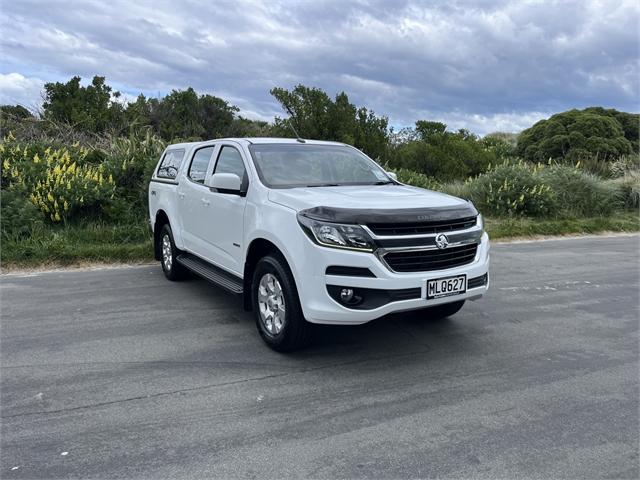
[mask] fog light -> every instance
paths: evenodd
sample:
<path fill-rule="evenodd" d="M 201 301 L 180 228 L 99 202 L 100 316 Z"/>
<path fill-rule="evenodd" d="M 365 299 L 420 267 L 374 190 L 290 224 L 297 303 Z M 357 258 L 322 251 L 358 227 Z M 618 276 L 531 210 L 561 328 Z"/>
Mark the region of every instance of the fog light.
<path fill-rule="evenodd" d="M 341 299 L 344 303 L 348 303 L 353 299 L 354 293 L 353 289 L 349 288 L 343 288 L 340 293 L 340 297 Z"/>

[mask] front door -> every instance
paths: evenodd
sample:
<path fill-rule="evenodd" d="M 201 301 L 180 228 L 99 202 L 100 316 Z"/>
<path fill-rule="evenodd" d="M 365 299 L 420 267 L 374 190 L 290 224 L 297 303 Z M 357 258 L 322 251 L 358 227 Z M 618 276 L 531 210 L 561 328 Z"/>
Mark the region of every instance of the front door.
<path fill-rule="evenodd" d="M 243 246 L 244 212 L 246 204 L 246 196 L 230 193 L 221 193 L 212 188 L 208 190 L 207 195 L 208 202 L 203 209 L 202 227 L 204 231 L 204 237 L 208 243 L 207 248 L 207 256 L 216 264 L 241 276 L 244 269 Z M 248 179 L 247 170 L 241 152 L 233 145 L 223 143 L 215 154 L 217 159 L 212 173 L 232 173 L 238 175 L 242 180 L 242 191 L 246 194 L 248 187 Z"/>

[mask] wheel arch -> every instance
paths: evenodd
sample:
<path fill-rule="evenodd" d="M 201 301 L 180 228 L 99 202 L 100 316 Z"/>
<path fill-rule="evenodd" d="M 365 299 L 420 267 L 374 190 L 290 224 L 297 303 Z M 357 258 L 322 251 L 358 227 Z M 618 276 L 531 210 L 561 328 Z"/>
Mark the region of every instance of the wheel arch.
<path fill-rule="evenodd" d="M 252 240 L 247 250 L 244 267 L 243 282 L 243 289 L 244 293 L 243 298 L 244 309 L 249 312 L 252 308 L 251 295 L 251 287 L 254 270 L 259 260 L 267 255 L 275 253 L 281 255 L 291 270 L 289 263 L 283 251 L 274 243 L 266 238 L 259 237 Z"/>
<path fill-rule="evenodd" d="M 154 258 L 159 261 L 162 257 L 160 243 L 160 236 L 162 229 L 165 224 L 170 224 L 169 218 L 164 210 L 160 209 L 157 212 L 155 217 L 153 235 L 154 233 Z"/>

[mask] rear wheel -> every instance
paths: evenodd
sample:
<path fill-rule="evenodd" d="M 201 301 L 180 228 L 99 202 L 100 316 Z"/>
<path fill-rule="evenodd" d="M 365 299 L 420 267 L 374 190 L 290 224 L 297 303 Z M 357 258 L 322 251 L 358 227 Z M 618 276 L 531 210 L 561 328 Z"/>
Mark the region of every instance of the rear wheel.
<path fill-rule="evenodd" d="M 159 238 L 160 246 L 162 269 L 167 279 L 174 281 L 184 278 L 188 273 L 187 269 L 182 265 L 176 261 L 176 257 L 182 252 L 176 248 L 171 228 L 168 223 L 162 227 Z"/>
<path fill-rule="evenodd" d="M 261 259 L 256 266 L 253 277 L 251 292 L 253 309 L 259 334 L 268 345 L 275 350 L 281 352 L 294 350 L 307 345 L 310 340 L 312 327 L 303 316 L 295 283 L 287 263 L 281 255 L 270 255 Z"/>
<path fill-rule="evenodd" d="M 426 309 L 425 312 L 428 317 L 432 319 L 442 319 L 447 317 L 452 316 L 458 312 L 463 306 L 466 301 L 462 300 L 460 301 L 436 306 L 432 307 Z"/>

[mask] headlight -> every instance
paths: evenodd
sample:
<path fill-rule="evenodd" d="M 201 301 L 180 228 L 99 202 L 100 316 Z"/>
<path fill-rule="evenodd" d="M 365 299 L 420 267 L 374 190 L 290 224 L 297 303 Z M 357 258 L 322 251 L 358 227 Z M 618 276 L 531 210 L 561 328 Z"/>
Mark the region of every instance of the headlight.
<path fill-rule="evenodd" d="M 484 220 L 482 215 L 480 214 L 478 214 L 477 219 L 477 224 L 483 231 L 484 229 Z"/>
<path fill-rule="evenodd" d="M 364 230 L 360 226 L 354 225 L 339 224 L 315 220 L 299 214 L 298 219 L 301 226 L 314 241 L 319 244 L 327 247 L 338 248 L 361 251 L 372 252 L 375 248 L 374 242 Z"/>

